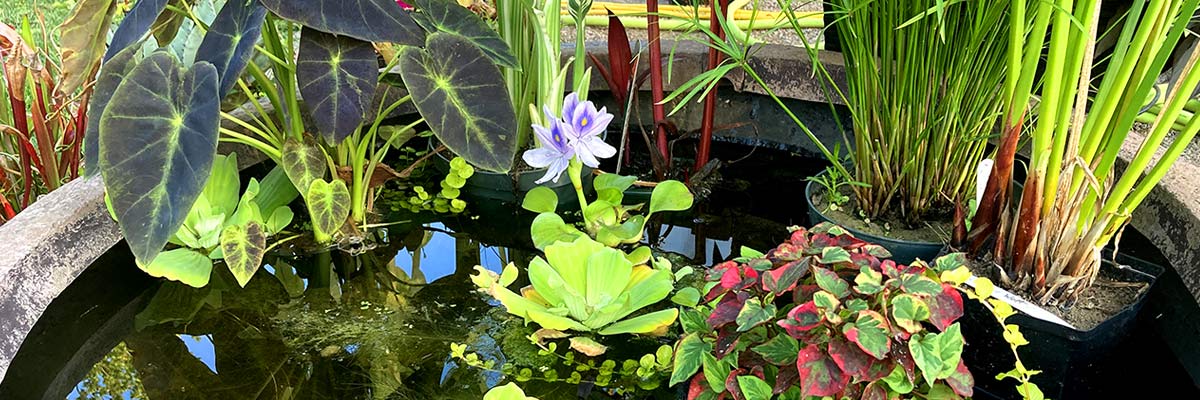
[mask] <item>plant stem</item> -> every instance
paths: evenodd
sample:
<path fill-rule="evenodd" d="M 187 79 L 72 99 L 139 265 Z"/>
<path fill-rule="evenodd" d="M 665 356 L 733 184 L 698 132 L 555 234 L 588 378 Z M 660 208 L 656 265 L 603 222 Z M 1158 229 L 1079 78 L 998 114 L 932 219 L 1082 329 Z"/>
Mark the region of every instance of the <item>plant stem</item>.
<path fill-rule="evenodd" d="M 582 163 L 576 158 L 572 158 L 569 163 L 568 172 L 577 196 L 581 211 L 586 210 L 588 204 L 583 190 L 582 173 Z"/>

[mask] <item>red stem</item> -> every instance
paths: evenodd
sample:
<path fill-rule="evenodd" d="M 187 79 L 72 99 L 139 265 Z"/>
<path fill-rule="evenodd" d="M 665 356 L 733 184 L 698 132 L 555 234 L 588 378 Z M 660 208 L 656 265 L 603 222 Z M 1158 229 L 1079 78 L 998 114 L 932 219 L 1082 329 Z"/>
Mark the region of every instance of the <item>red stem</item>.
<path fill-rule="evenodd" d="M 715 115 L 716 95 L 715 89 L 706 95 L 704 103 L 700 140 L 697 151 L 696 162 L 693 170 L 697 172 L 709 161 Z M 710 8 L 710 28 L 719 38 L 724 39 L 724 33 L 719 22 L 718 13 L 728 7 L 728 0 L 719 0 L 713 2 Z M 722 55 L 711 45 L 708 51 L 708 70 L 716 69 L 722 60 Z M 713 38 L 709 37 L 710 44 L 714 44 Z"/>
<path fill-rule="evenodd" d="M 652 106 L 658 151 L 665 161 L 668 171 L 671 163 L 665 127 L 662 124 L 665 119 L 665 109 L 661 103 L 664 97 L 663 90 L 662 55 L 657 0 L 647 0 L 647 14 L 650 65 L 650 71 L 651 91 L 653 104 Z M 667 171 L 660 171 L 661 175 Z"/>

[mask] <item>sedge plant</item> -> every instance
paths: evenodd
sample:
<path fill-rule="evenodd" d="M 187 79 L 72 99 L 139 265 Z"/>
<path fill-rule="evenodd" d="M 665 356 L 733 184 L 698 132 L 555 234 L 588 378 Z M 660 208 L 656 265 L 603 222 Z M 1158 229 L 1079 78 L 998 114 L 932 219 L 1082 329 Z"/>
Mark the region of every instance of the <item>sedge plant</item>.
<path fill-rule="evenodd" d="M 1010 3 L 1008 69 L 1004 87 L 1005 102 L 1004 133 L 965 246 L 974 256 L 991 259 L 997 266 L 1002 286 L 1028 290 L 1039 304 L 1068 305 L 1095 282 L 1100 269 L 1100 249 L 1117 239 L 1133 212 L 1168 171 L 1200 129 L 1200 121 L 1189 119 L 1178 134 L 1170 133 L 1200 81 L 1195 50 L 1185 53 L 1160 109 L 1145 134 L 1133 133 L 1133 124 L 1159 77 L 1168 71 L 1168 64 L 1197 9 L 1200 0 L 1139 0 L 1110 28 L 1099 19 L 1100 2 L 1095 0 L 1050 2 L 1015 0 Z M 1014 157 L 1021 138 L 1028 138 L 1030 160 L 1023 188 L 1019 193 L 1013 185 Z M 1105 35 L 1117 36 L 1111 54 L 1095 54 L 1096 44 Z M 1117 156 L 1128 147 L 1136 150 L 1123 172 L 1116 169 Z M 1107 65 L 1094 66 L 1103 59 Z"/>

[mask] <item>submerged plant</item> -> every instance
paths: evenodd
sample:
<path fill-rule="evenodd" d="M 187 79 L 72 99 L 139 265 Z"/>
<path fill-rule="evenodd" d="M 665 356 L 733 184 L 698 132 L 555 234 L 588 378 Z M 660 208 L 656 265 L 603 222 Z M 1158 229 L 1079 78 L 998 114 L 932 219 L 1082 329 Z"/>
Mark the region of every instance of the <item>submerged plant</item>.
<path fill-rule="evenodd" d="M 1100 250 L 1118 237 L 1133 213 L 1200 131 L 1200 119 L 1193 118 L 1174 136 L 1171 129 L 1200 83 L 1199 52 L 1189 49 L 1172 69 L 1177 75 L 1160 111 L 1144 138 L 1130 133 L 1146 99 L 1168 66 L 1200 4 L 1198 0 L 1138 1 L 1111 27 L 1102 24 L 1099 0 L 1050 4 L 1038 1 L 1012 0 L 1009 24 L 1012 28 L 1005 93 L 1004 133 L 969 235 L 964 244 L 969 253 L 994 261 L 1001 285 L 1029 291 L 1037 303 L 1068 305 L 1097 280 L 1100 268 Z M 1022 136 L 1030 136 L 1030 161 L 1022 192 L 1018 195 L 1013 180 L 1016 153 Z M 1128 141 L 1136 141 L 1136 154 L 1122 172 L 1115 163 Z M 1116 39 L 1111 54 L 1096 54 L 1101 40 Z M 1098 62 L 1104 61 L 1103 76 L 1092 76 Z"/>
<path fill-rule="evenodd" d="M 530 262 L 528 270 L 531 285 L 521 289 L 519 295 L 505 287 L 517 280 L 519 272 L 514 264 L 508 264 L 499 276 L 477 266 L 481 273 L 471 278 L 482 290 L 500 301 L 511 314 L 519 316 L 544 328 L 558 331 L 595 332 L 601 335 L 612 335 L 628 333 L 660 335 L 676 320 L 679 311 L 675 309 L 662 310 L 628 318 L 632 314 L 667 298 L 675 285 L 669 262 L 661 259 L 652 266 L 646 265 L 646 259 L 632 261 L 625 253 L 605 246 L 586 237 L 580 237 L 570 242 L 558 242 L 545 248 L 545 258 L 536 257 Z"/>
<path fill-rule="evenodd" d="M 909 266 L 895 264 L 886 250 L 848 235 L 839 227 L 824 223 L 809 230 L 794 227 L 790 239 L 764 255 L 744 248 L 741 258 L 718 265 L 707 273 L 710 289 L 704 299 L 708 304 L 682 313 L 685 334 L 677 344 L 671 385 L 689 381 L 688 399 L 729 394 L 736 398 L 767 399 L 776 394 L 798 398 L 817 396 L 881 398 L 907 397 L 954 398 L 973 394 L 973 378 L 960 358 L 964 343 L 956 320 L 963 314 L 962 299 L 955 285 L 941 281 L 939 274 L 962 265 L 940 261 L 931 266 L 919 261 Z"/>

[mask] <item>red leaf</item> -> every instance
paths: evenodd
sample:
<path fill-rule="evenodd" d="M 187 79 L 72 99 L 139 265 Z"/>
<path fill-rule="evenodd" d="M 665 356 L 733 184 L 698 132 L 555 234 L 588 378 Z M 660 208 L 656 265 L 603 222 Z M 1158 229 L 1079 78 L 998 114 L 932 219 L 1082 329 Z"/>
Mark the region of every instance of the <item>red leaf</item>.
<path fill-rule="evenodd" d="M 931 315 L 929 320 L 939 331 L 943 331 L 955 321 L 963 315 L 963 300 L 958 290 L 953 285 L 946 283 L 942 283 L 943 291 L 936 296 L 927 300 Z"/>
<path fill-rule="evenodd" d="M 709 391 L 706 380 L 703 374 L 697 373 L 691 380 L 688 391 L 687 400 L 694 400 L 701 396 L 704 392 Z"/>
<path fill-rule="evenodd" d="M 913 382 L 915 377 L 915 363 L 907 347 L 908 346 L 895 346 L 893 349 L 893 355 L 892 359 L 899 363 L 905 371 L 910 382 Z"/>
<path fill-rule="evenodd" d="M 710 327 L 717 329 L 735 321 L 745 302 L 749 297 L 748 293 L 741 292 L 737 293 L 731 293 L 723 297 L 706 321 Z"/>
<path fill-rule="evenodd" d="M 726 289 L 734 289 L 742 282 L 742 275 L 739 267 L 735 265 L 734 267 L 725 269 L 725 270 L 720 279 L 720 286 Z"/>
<path fill-rule="evenodd" d="M 861 380 L 865 378 L 872 363 L 873 358 L 845 340 L 841 338 L 834 338 L 829 342 L 828 349 L 829 354 L 838 366 L 844 373 Z"/>
<path fill-rule="evenodd" d="M 725 358 L 727 356 L 737 347 L 738 340 L 740 339 L 741 333 L 737 332 L 735 325 L 726 325 L 725 327 L 721 328 L 716 339 L 714 347 L 714 355 L 719 359 Z M 745 364 L 738 363 L 740 365 L 745 366 Z"/>
<path fill-rule="evenodd" d="M 763 275 L 762 283 L 763 289 L 778 295 L 794 289 L 800 278 L 807 274 L 808 270 L 799 262 L 789 262 L 778 268 L 769 270 Z"/>
<path fill-rule="evenodd" d="M 880 269 L 883 273 L 889 277 L 893 278 L 898 277 L 902 274 L 902 266 L 898 266 L 893 260 L 882 260 Z"/>
<path fill-rule="evenodd" d="M 799 379 L 799 372 L 795 365 L 788 364 L 780 367 L 779 372 L 773 387 L 773 394 L 781 394 L 797 383 Z"/>
<path fill-rule="evenodd" d="M 727 393 L 736 400 L 744 400 L 744 397 L 740 389 L 740 385 L 738 384 L 737 377 L 745 373 L 746 372 L 745 368 L 738 368 L 731 371 L 727 378 L 725 383 L 726 391 L 721 394 Z"/>
<path fill-rule="evenodd" d="M 961 359 L 955 371 L 946 380 L 949 386 L 958 394 L 965 397 L 973 396 L 974 378 Z"/>
<path fill-rule="evenodd" d="M 808 331 L 820 325 L 823 320 L 823 317 L 812 300 L 807 302 L 792 309 L 788 314 L 788 319 L 776 322 L 781 327 L 785 329 L 791 337 L 798 338 L 803 336 L 802 332 Z"/>
<path fill-rule="evenodd" d="M 608 34 L 608 41 L 609 61 L 612 80 L 616 87 L 609 87 L 615 97 L 619 100 L 619 104 L 625 104 L 623 100 L 627 97 L 632 73 L 632 54 L 626 30 L 619 18 L 610 10 L 606 9 L 609 19 Z"/>
<path fill-rule="evenodd" d="M 889 359 L 886 359 L 882 361 L 878 360 L 872 360 L 872 363 L 866 374 L 862 379 L 866 381 L 873 381 L 882 379 L 890 374 L 896 363 Z"/>
<path fill-rule="evenodd" d="M 851 260 L 856 266 L 861 267 L 865 266 L 875 270 L 880 270 L 881 261 L 879 258 L 869 254 L 861 253 L 851 253 Z"/>
<path fill-rule="evenodd" d="M 864 400 L 887 400 L 887 391 L 884 387 L 884 383 L 881 381 L 875 381 L 867 385 L 863 391 L 861 399 Z"/>
<path fill-rule="evenodd" d="M 798 353 L 797 366 L 800 378 L 802 397 L 815 396 L 832 396 L 842 391 L 849 382 L 849 375 L 843 374 L 835 362 L 831 359 L 815 344 L 811 344 Z"/>

